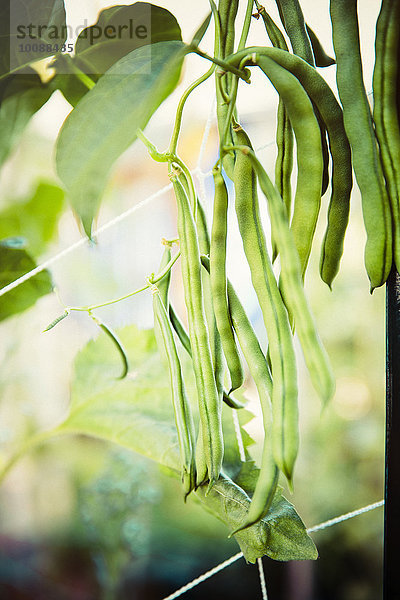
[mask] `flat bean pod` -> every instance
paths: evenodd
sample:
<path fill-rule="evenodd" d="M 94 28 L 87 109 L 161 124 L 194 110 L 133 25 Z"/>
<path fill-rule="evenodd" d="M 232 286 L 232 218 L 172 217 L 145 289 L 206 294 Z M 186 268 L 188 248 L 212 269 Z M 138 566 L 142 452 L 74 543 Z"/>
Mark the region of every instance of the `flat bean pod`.
<path fill-rule="evenodd" d="M 250 269 L 253 286 L 256 292 L 262 313 L 269 341 L 272 370 L 272 375 L 274 382 L 272 393 L 273 419 L 273 449 L 275 462 L 289 480 L 291 480 L 298 449 L 298 421 L 296 364 L 290 327 L 286 310 L 282 300 L 267 251 L 265 237 L 260 218 L 257 194 L 257 185 L 255 173 L 249 159 L 240 152 L 236 156 L 234 179 L 236 200 L 235 205 L 239 228 L 245 253 Z M 235 144 L 251 146 L 248 138 L 243 129 L 238 127 L 235 131 Z"/>
<path fill-rule="evenodd" d="M 371 291 L 385 282 L 391 269 L 392 259 L 392 227 L 390 206 L 384 184 L 384 180 L 377 149 L 375 134 L 369 105 L 363 81 L 356 0 L 330 0 L 330 12 L 333 30 L 333 41 L 336 57 L 338 90 L 343 109 L 344 124 L 353 154 L 353 165 L 358 185 L 361 190 L 363 214 L 367 237 L 365 252 L 365 264 L 371 285 Z"/>
<path fill-rule="evenodd" d="M 194 441 L 195 437 L 194 424 L 190 406 L 187 400 L 180 363 L 170 323 L 166 309 L 161 299 L 159 291 L 156 288 L 153 292 L 153 306 L 155 319 L 160 330 L 168 360 L 175 420 L 178 436 L 179 446 L 182 465 L 182 480 L 184 488 L 185 498 L 196 487 L 196 475 Z"/>
<path fill-rule="evenodd" d="M 244 381 L 244 374 L 239 355 L 237 349 L 229 312 L 227 294 L 226 265 L 227 225 L 228 197 L 227 188 L 220 169 L 216 167 L 213 171 L 214 183 L 215 187 L 213 217 L 211 236 L 210 261 L 210 275 L 212 299 L 216 322 L 228 368 L 231 381 L 231 392 L 240 387 Z"/>
<path fill-rule="evenodd" d="M 222 464 L 223 452 L 223 443 L 221 419 L 221 405 L 215 379 L 209 340 L 204 311 L 202 288 L 200 256 L 196 228 L 188 197 L 177 175 L 171 176 L 178 207 L 178 231 L 180 242 L 182 271 L 186 305 L 188 313 L 189 331 L 198 397 L 199 409 L 208 474 L 211 485 L 218 479 Z"/>
<path fill-rule="evenodd" d="M 393 0 L 383 0 L 380 13 L 377 22 L 375 48 L 375 63 L 373 79 L 373 92 L 374 102 L 373 115 L 376 133 L 379 145 L 383 169 L 393 217 L 394 255 L 397 270 L 400 270 L 400 228 L 399 209 L 400 187 L 400 134 L 396 103 L 397 99 L 396 81 L 398 68 L 397 57 L 400 35 L 399 31 L 400 13 L 400 2 Z"/>

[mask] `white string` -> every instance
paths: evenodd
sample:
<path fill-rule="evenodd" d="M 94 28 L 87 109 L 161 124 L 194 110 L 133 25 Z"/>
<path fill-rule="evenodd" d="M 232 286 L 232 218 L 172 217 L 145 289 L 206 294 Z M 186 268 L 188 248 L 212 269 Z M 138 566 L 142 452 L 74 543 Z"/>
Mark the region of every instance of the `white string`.
<path fill-rule="evenodd" d="M 243 553 L 240 552 L 211 570 L 195 579 L 191 582 L 181 588 L 171 595 L 170 595 L 162 600 L 174 600 L 195 587 L 206 580 L 210 578 L 217 573 L 221 571 L 243 557 Z"/>
<path fill-rule="evenodd" d="M 11 291 L 41 272 L 50 267 L 63 258 L 71 253 L 78 248 L 85 245 L 88 241 L 86 237 L 82 237 L 81 239 L 53 256 L 19 278 L 4 287 L 0 291 L 0 297 Z M 169 184 L 127 210 L 94 231 L 93 236 L 96 236 L 111 228 L 136 212 L 152 201 L 158 198 L 171 189 L 173 184 Z"/>
<path fill-rule="evenodd" d="M 322 523 L 311 528 L 307 529 L 307 533 L 310 533 L 322 530 L 342 522 L 370 511 L 380 507 L 384 505 L 384 500 L 371 504 L 362 508 L 345 514 Z"/>
<path fill-rule="evenodd" d="M 261 558 L 257 558 L 257 562 L 259 573 L 260 581 L 262 593 L 262 599 L 264 600 L 268 600 L 267 590 L 266 585 L 263 563 Z"/>
<path fill-rule="evenodd" d="M 242 552 L 240 552 L 212 569 L 181 588 L 171 595 L 161 600 L 174 600 L 201 583 L 232 564 L 244 556 Z M 384 505 L 384 499 L 359 509 L 329 520 L 313 527 L 306 529 L 307 533 L 310 533 L 325 529 L 332 526 L 373 510 L 378 508 Z M 260 580 L 261 578 L 261 571 L 260 573 Z"/>
<path fill-rule="evenodd" d="M 81 239 L 56 254 L 33 269 L 4 287 L 0 289 L 0 297 L 15 289 L 43 271 L 51 267 L 60 260 L 67 256 L 77 249 L 85 245 L 88 241 L 86 237 L 82 237 Z M 129 217 L 152 201 L 158 198 L 172 189 L 172 184 L 169 184 L 109 221 L 94 231 L 93 236 L 97 236 Z M 202 171 L 198 165 L 191 173 L 196 175 L 198 180 L 202 198 L 204 199 L 206 195 L 204 182 L 206 178 L 212 174 L 211 170 L 206 172 Z M 257 152 L 265 148 L 275 142 L 272 142 L 259 148 L 258 147 Z"/>

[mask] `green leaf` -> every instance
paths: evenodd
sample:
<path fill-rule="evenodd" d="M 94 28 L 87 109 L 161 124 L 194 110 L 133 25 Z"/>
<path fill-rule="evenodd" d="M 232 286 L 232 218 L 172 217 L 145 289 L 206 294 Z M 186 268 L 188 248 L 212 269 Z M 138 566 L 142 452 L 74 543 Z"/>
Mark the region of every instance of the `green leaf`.
<path fill-rule="evenodd" d="M 52 92 L 48 85 L 43 85 L 38 75 L 34 74 L 18 74 L 8 78 L 4 83 L 6 84 L 3 90 L 0 111 L 0 166 L 2 166 L 19 140 L 26 126 L 31 118 L 48 100 Z"/>
<path fill-rule="evenodd" d="M 38 60 L 43 59 L 56 53 L 54 49 L 63 45 L 67 36 L 65 8 L 63 0 L 20 0 L 12 0 L 12 2 L 2 2 L 0 9 L 0 21 L 2 28 L 0 39 L 0 79 L 8 74 L 19 70 Z"/>
<path fill-rule="evenodd" d="M 210 12 L 198 29 L 194 35 L 192 40 L 190 44 L 197 47 L 203 38 L 207 30 L 211 20 L 212 12 Z"/>
<path fill-rule="evenodd" d="M 67 188 L 72 206 L 82 221 L 86 233 L 90 237 L 93 220 L 98 210 L 103 192 L 112 166 L 117 159 L 136 139 L 138 129 L 143 129 L 152 115 L 163 101 L 173 90 L 178 82 L 186 47 L 181 41 L 169 41 L 141 47 L 133 51 L 116 63 L 82 99 L 66 120 L 59 136 L 56 159 L 59 176 Z"/>
<path fill-rule="evenodd" d="M 114 64 L 124 56 L 142 46 L 170 40 L 181 40 L 181 31 L 178 23 L 174 15 L 164 8 L 147 3 L 138 2 L 128 6 L 115 6 L 101 11 L 97 22 L 92 26 L 83 30 L 78 37 L 75 47 L 75 57 L 60 55 L 53 64 L 57 74 L 51 81 L 52 86 L 61 90 L 66 99 L 74 106 L 88 92 L 88 88 L 74 74 L 76 67 L 96 81 Z M 142 27 L 147 28 L 147 35 L 143 35 Z M 117 35 L 110 37 L 114 30 Z"/>
<path fill-rule="evenodd" d="M 115 6 L 102 11 L 96 24 L 81 32 L 77 40 L 75 48 L 75 64 L 88 74 L 102 74 L 123 57 L 134 50 L 144 45 L 173 40 L 182 40 L 180 27 L 174 15 L 166 9 L 144 2 L 138 2 L 127 6 Z M 105 34 L 110 28 L 115 29 L 116 37 L 112 39 Z M 102 33 L 101 37 L 93 37 L 98 35 Z"/>
<path fill-rule="evenodd" d="M 25 236 L 30 251 L 36 256 L 42 253 L 48 243 L 53 237 L 56 231 L 57 223 L 64 204 L 64 191 L 56 185 L 43 182 L 38 185 L 33 196 L 21 201 L 15 202 L 4 210 L 0 212 L 0 239 L 15 236 Z M 0 112 L 0 123 L 1 121 L 1 110 Z"/>
<path fill-rule="evenodd" d="M 43 271 L 11 291 L 0 297 L 0 321 L 19 313 L 33 306 L 39 298 L 51 292 L 53 288 L 50 275 L 47 271 Z M 25 250 L 21 242 L 21 238 L 9 238 L 0 242 L 0 289 L 9 284 L 36 267 L 35 262 Z"/>
<path fill-rule="evenodd" d="M 81 433 L 114 442 L 150 458 L 179 476 L 180 466 L 178 442 L 174 421 L 168 374 L 156 350 L 155 338 L 152 331 L 139 331 L 132 325 L 119 333 L 128 355 L 131 368 L 130 375 L 123 381 L 116 381 L 115 376 L 119 371 L 118 358 L 104 335 L 89 343 L 77 358 L 73 383 L 70 414 L 56 432 L 61 433 Z M 235 536 L 247 560 L 251 562 L 266 554 L 275 560 L 314 559 L 317 555 L 315 546 L 306 533 L 304 525 L 291 504 L 278 491 L 270 512 L 263 521 L 239 533 Z M 243 522 L 250 501 L 248 495 L 227 476 L 222 476 L 206 496 L 207 485 L 200 488 L 196 494 L 206 509 L 226 524 L 231 531 Z M 187 382 L 188 396 L 194 398 L 193 376 Z M 227 456 L 238 456 L 236 441 L 233 450 L 227 449 Z M 251 418 L 249 411 L 242 411 L 244 422 Z M 223 422 L 225 431 L 230 427 L 226 414 Z M 230 433 L 225 438 L 226 445 L 230 447 Z M 246 471 L 252 467 L 247 464 Z"/>
<path fill-rule="evenodd" d="M 266 555 L 275 560 L 283 561 L 294 560 L 314 560 L 318 557 L 318 553 L 313 542 L 306 532 L 306 528 L 292 505 L 277 491 L 267 516 L 258 523 L 234 535 L 247 561 L 253 563 L 259 558 Z M 228 525 L 231 531 L 235 529 L 242 523 L 249 507 L 250 499 L 241 488 L 228 478 L 221 476 L 208 494 L 206 486 L 202 486 L 197 493 L 206 508 L 218 518 Z"/>

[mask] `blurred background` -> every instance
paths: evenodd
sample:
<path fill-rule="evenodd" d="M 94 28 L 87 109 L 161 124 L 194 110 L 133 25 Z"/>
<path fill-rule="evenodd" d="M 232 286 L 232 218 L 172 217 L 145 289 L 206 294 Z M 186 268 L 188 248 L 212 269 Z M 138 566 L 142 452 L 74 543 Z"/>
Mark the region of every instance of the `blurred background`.
<path fill-rule="evenodd" d="M 235 540 L 228 540 L 226 528 L 190 500 L 184 507 L 177 484 L 151 462 L 127 450 L 82 436 L 57 439 L 22 458 L 6 477 L 0 489 L 0 595 L 1 599 L 108 600 L 160 600 L 203 572 L 239 551 Z M 325 226 L 329 192 L 325 194 L 305 287 L 335 372 L 338 387 L 333 401 L 323 413 L 299 354 L 301 445 L 292 495 L 285 491 L 308 527 L 383 498 L 385 365 L 384 326 L 385 322 L 384 289 L 377 289 L 371 297 L 363 263 L 364 235 L 359 194 L 355 187 L 341 270 L 330 292 L 318 275 L 319 250 Z M 162 253 L 161 239 L 176 237 L 175 205 L 171 193 L 163 193 L 101 235 L 96 246 L 86 244 L 53 265 L 51 271 L 58 293 L 45 296 L 31 309 L 0 324 L 0 462 L 33 433 L 61 423 L 68 410 L 74 356 L 99 332 L 87 315 L 75 313 L 46 335 L 43 329 L 64 310 L 62 305 L 89 305 L 123 295 L 141 286 L 146 277 L 157 269 Z M 280 564 L 264 558 L 269 600 L 374 600 L 381 595 L 383 510 L 378 510 L 314 535 L 321 558 L 314 562 Z M 23 213 L 40 185 L 59 184 L 54 167 L 54 145 L 60 126 L 72 108 L 58 91 L 31 121 L 0 175 L 0 220 L 11 211 Z M 152 161 L 138 140 L 121 158 L 114 168 L 96 225 L 100 226 L 147 198 L 169 183 L 165 166 Z M 218 146 L 213 110 L 213 80 L 195 90 L 186 106 L 179 151 L 191 168 L 200 166 L 205 175 L 197 184 L 209 216 L 212 204 L 210 171 L 217 157 Z M 274 141 L 277 98 L 270 84 L 254 72 L 252 85 L 239 88 L 239 115 L 268 171 L 273 173 L 276 150 Z M 188 598 L 262 598 L 257 568 L 240 561 L 184 596 Z M 81 233 L 66 201 L 53 217 L 42 211 L 47 234 L 38 234 L 25 219 L 23 236 L 34 238 L 34 258 L 40 263 L 80 239 Z M 229 274 L 261 339 L 265 343 L 262 323 L 243 254 L 233 212 L 230 216 Z M 201 58 L 188 56 L 179 87 L 159 109 L 146 129 L 146 134 L 161 150 L 167 146 L 177 102 L 186 86 L 209 67 Z M 143 294 L 98 312 L 99 316 L 116 329 L 135 322 L 140 328 L 152 327 L 151 294 Z M 366 88 L 372 89 L 374 27 L 379 8 L 378 0 L 359 2 Z M 208 1 L 186 2 L 167 0 L 157 3 L 175 14 L 181 26 L 184 40 L 188 42 L 208 12 Z M 319 36 L 328 53 L 332 53 L 328 2 L 301 2 L 307 22 Z M 66 0 L 68 23 L 79 24 L 83 18 L 94 24 L 100 9 L 114 5 L 110 2 Z M 245 394 L 255 418 L 245 427 L 257 443 L 251 448 L 256 460 L 261 454 L 262 427 L 254 390 L 249 382 Z M 248 45 L 268 43 L 262 22 L 253 20 Z M 173 277 L 172 295 L 178 308 L 184 308 L 178 272 Z M 200 47 L 212 53 L 213 31 L 207 33 Z M 198 158 L 207 122 L 211 127 L 199 165 Z M 334 87 L 335 67 L 328 67 L 322 73 Z M 265 7 L 276 17 L 275 3 L 270 0 Z"/>

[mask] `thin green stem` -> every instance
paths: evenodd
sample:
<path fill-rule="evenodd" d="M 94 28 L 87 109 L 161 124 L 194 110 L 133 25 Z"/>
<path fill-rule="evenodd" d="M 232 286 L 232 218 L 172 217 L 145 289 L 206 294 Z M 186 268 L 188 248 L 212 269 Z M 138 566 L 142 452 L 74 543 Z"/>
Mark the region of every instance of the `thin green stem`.
<path fill-rule="evenodd" d="M 189 86 L 184 93 L 181 98 L 178 105 L 174 127 L 168 152 L 172 154 L 176 154 L 177 148 L 178 140 L 181 128 L 183 114 L 183 110 L 186 102 L 190 94 L 200 85 L 205 81 L 214 73 L 216 66 L 212 65 L 210 69 Z"/>
<path fill-rule="evenodd" d="M 245 47 L 250 27 L 253 9 L 254 0 L 248 0 L 244 23 L 242 33 L 239 42 L 237 50 L 241 50 Z"/>
<path fill-rule="evenodd" d="M 242 71 L 233 66 L 226 62 L 215 57 L 212 57 L 202 51 L 197 47 L 191 45 L 191 51 L 221 67 L 225 71 L 231 72 L 232 73 L 247 83 L 250 83 L 249 79 L 250 77 L 248 71 Z"/>
<path fill-rule="evenodd" d="M 141 129 L 137 129 L 137 136 L 143 143 L 146 147 L 150 155 L 155 161 L 160 162 L 168 162 L 169 158 L 169 151 L 163 153 L 158 151 L 154 144 L 153 145 L 145 135 Z"/>
<path fill-rule="evenodd" d="M 174 164 L 178 165 L 181 170 L 184 174 L 188 184 L 188 189 L 189 199 L 194 215 L 196 215 L 197 208 L 197 204 L 196 193 L 193 180 L 191 173 L 189 169 L 181 159 L 176 155 L 170 157 L 170 163 L 173 167 Z"/>
<path fill-rule="evenodd" d="M 87 306 L 83 307 L 67 307 L 68 312 L 69 311 L 86 312 L 90 314 L 93 311 L 97 309 L 112 305 L 132 297 L 150 288 L 151 286 L 159 281 L 169 272 L 180 256 L 180 249 L 170 261 L 163 270 L 159 272 L 155 277 L 153 273 L 148 279 L 148 283 L 142 287 L 136 290 L 118 298 L 94 305 Z"/>

